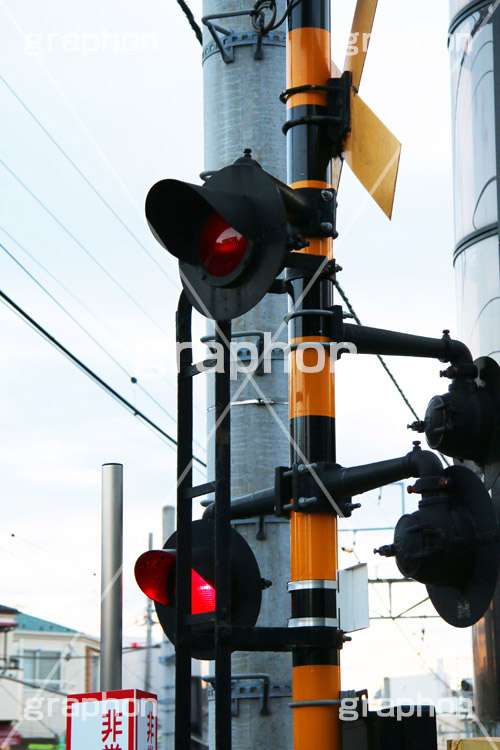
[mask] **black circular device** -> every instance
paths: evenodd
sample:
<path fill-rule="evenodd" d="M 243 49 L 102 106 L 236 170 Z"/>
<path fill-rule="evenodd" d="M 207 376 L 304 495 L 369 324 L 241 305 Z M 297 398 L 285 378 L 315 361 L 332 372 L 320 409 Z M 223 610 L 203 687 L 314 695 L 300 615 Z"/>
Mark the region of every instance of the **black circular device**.
<path fill-rule="evenodd" d="M 250 546 L 240 534 L 231 528 L 231 624 L 237 626 L 254 626 L 260 612 L 262 593 L 262 581 L 258 565 Z M 191 529 L 192 537 L 192 570 L 208 585 L 215 588 L 215 521 L 203 519 L 192 523 Z M 169 639 L 175 644 L 176 630 L 176 605 L 170 606 L 155 602 L 155 607 L 160 624 Z M 213 647 L 205 650 L 194 650 L 192 654 L 193 658 L 205 660 L 215 659 Z M 175 531 L 165 543 L 164 548 L 175 553 L 177 546 L 177 535 Z M 206 622 L 192 628 L 198 628 L 202 632 L 214 633 L 213 623 Z M 175 565 L 172 570 L 171 579 L 168 584 L 175 595 Z"/>
<path fill-rule="evenodd" d="M 256 305 L 268 291 L 284 266 L 288 252 L 287 243 L 287 221 L 284 203 L 273 178 L 251 159 L 244 158 L 216 172 L 201 186 L 190 184 L 175 180 L 162 180 L 151 187 L 146 200 L 146 214 L 149 225 L 156 239 L 172 254 L 179 259 L 179 267 L 182 283 L 187 296 L 195 309 L 205 316 L 222 321 L 238 317 Z"/>
<path fill-rule="evenodd" d="M 451 625 L 462 628 L 472 626 L 483 616 L 491 601 L 496 587 L 500 565 L 500 539 L 497 520 L 491 498 L 482 482 L 471 470 L 461 466 L 452 466 L 444 470 L 444 477 L 451 479 L 454 499 L 472 519 L 475 551 L 467 578 L 460 588 L 449 586 L 440 586 L 428 583 L 426 587 L 430 598 L 439 615 Z M 457 545 L 461 544 L 461 540 L 457 540 Z"/>

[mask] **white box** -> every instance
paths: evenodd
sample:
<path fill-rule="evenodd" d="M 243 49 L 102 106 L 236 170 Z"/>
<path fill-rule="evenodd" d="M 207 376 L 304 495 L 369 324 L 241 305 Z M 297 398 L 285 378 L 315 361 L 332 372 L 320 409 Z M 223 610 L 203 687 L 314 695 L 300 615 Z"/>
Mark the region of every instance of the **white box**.
<path fill-rule="evenodd" d="M 140 690 L 122 690 L 118 691 L 69 695 L 67 701 L 67 727 L 66 750 L 157 750 L 157 696 Z"/>
<path fill-rule="evenodd" d="M 361 564 L 337 572 L 337 606 L 339 613 L 339 626 L 342 631 L 347 633 L 369 627 L 368 579 L 368 569 L 366 564 Z"/>

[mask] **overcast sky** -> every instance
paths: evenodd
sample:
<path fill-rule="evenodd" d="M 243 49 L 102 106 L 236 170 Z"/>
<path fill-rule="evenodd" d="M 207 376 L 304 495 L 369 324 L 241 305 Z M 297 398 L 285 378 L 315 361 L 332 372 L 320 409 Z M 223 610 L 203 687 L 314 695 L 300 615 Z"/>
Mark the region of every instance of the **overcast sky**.
<path fill-rule="evenodd" d="M 68 3 L 63 0 L 0 0 L 0 107 L 2 127 L 0 175 L 0 242 L 58 302 L 60 306 L 0 247 L 0 288 L 112 385 L 170 433 L 175 434 L 174 312 L 179 285 L 176 266 L 149 234 L 143 215 L 144 196 L 157 179 L 169 176 L 195 181 L 203 168 L 202 75 L 199 44 L 174 0 Z M 160 544 L 162 505 L 175 500 L 175 453 L 169 446 L 120 407 L 4 306 L 0 306 L 1 384 L 0 418 L 1 432 L 0 602 L 96 635 L 99 627 L 100 465 L 115 460 L 125 465 L 125 636 L 143 639 L 144 599 L 133 582 L 133 562 L 146 547 L 149 530 Z M 453 239 L 449 62 L 446 48 L 447 2 L 381 0 L 360 94 L 404 144 L 393 221 L 389 223 L 345 168 L 339 198 L 339 232 L 335 256 L 344 268 L 339 280 L 366 324 L 437 336 L 447 327 L 457 334 L 452 257 Z M 377 361 L 362 356 L 343 359 L 337 370 L 338 460 L 346 466 L 405 454 L 414 436 L 405 429 L 412 417 Z M 344 653 L 346 687 L 377 687 L 386 674 L 410 674 L 436 667 L 440 655 L 453 681 L 470 674 L 470 636 L 435 620 L 377 623 L 357 636 Z M 446 388 L 438 377 L 439 363 L 394 360 L 391 364 L 406 393 L 421 415 L 430 397 Z M 399 487 L 367 495 L 355 526 L 395 525 L 401 506 Z M 354 4 L 352 0 L 333 1 L 334 59 L 342 65 Z M 390 534 L 357 534 L 354 552 L 376 572 L 372 548 L 390 540 Z M 196 451 L 204 459 L 204 385 L 197 382 Z M 120 218 L 113 215 L 30 115 L 27 106 Z M 426 589 L 415 584 L 397 596 L 402 609 L 424 598 Z M 372 610 L 384 614 L 385 591 L 370 592 Z M 342 565 L 355 564 L 355 553 L 342 555 Z M 343 545 L 352 547 L 353 535 L 342 533 Z M 193 10 L 199 19 L 202 2 L 191 0 Z M 378 567 L 379 573 L 394 572 L 388 565 Z"/>

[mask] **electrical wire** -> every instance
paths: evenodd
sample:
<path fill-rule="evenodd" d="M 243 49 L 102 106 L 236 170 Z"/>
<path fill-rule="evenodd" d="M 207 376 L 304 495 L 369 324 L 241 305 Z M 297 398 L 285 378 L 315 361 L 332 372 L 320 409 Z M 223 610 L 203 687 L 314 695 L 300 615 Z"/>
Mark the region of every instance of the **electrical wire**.
<path fill-rule="evenodd" d="M 88 331 L 46 288 L 1 242 L 0 241 L 0 247 L 24 272 L 33 281 L 90 339 L 129 379 L 144 394 L 167 416 L 176 424 L 176 420 L 168 410 L 138 382 L 137 378 L 132 376 L 122 364 Z M 203 451 L 204 447 L 194 438 L 194 443 Z"/>
<path fill-rule="evenodd" d="M 18 305 L 6 294 L 0 289 L 0 301 L 10 308 L 46 340 L 50 343 L 83 372 L 101 387 L 106 392 L 110 395 L 120 404 L 154 430 L 172 446 L 177 446 L 177 440 L 167 433 L 148 417 L 122 396 L 71 352 L 36 321 L 23 309 Z M 206 463 L 197 457 L 193 455 L 193 460 L 206 469 Z"/>
<path fill-rule="evenodd" d="M 81 299 L 76 295 L 37 258 L 22 244 L 1 225 L 0 230 L 13 242 L 45 273 L 60 287 L 102 326 L 117 339 L 123 347 L 127 348 L 131 353 L 135 357 L 148 367 L 163 380 L 170 389 L 176 391 L 175 386 L 150 362 L 139 355 L 131 347 L 129 343 L 125 340 L 115 331 Z M 203 452 L 206 449 L 194 438 L 194 442 Z M 175 425 L 177 421 L 169 412 L 165 412 Z M 193 406 L 204 418 L 205 414 L 198 406 Z M 143 390 L 141 385 L 137 383 L 138 388 Z"/>
<path fill-rule="evenodd" d="M 109 211 L 120 224 L 135 241 L 157 267 L 166 277 L 175 288 L 180 291 L 180 287 L 172 278 L 120 216 L 77 165 L 49 131 L 36 116 L 5 78 L 0 73 L 0 79 L 7 88 L 33 120 L 41 129 L 53 144 L 106 207 Z"/>
<path fill-rule="evenodd" d="M 58 218 L 18 176 L 1 158 L 0 163 L 9 173 L 23 188 L 46 212 L 56 223 L 82 250 L 122 292 L 168 339 L 172 338 L 167 332 L 123 286 L 117 280 L 83 244 Z"/>
<path fill-rule="evenodd" d="M 203 43 L 202 38 L 202 31 L 200 27 L 196 21 L 194 16 L 191 10 L 185 0 L 177 0 L 177 3 L 184 13 L 199 42 L 201 44 Z"/>
<path fill-rule="evenodd" d="M 401 396 L 403 400 L 416 420 L 419 420 L 419 416 L 413 407 L 395 378 L 382 356 L 376 355 L 379 361 Z M 357 315 L 351 303 L 346 294 L 338 282 L 335 279 L 334 284 L 357 325 L 362 325 L 360 318 Z"/>
<path fill-rule="evenodd" d="M 384 359 L 381 355 L 376 355 L 381 364 L 396 388 L 407 406 L 417 421 L 420 421 L 419 416 L 409 401 Z M 338 282 L 335 279 L 334 284 L 357 325 L 362 325 L 360 318 L 357 315 L 351 303 L 346 294 Z M 446 456 L 439 452 L 441 458 L 448 467 L 450 463 Z"/>

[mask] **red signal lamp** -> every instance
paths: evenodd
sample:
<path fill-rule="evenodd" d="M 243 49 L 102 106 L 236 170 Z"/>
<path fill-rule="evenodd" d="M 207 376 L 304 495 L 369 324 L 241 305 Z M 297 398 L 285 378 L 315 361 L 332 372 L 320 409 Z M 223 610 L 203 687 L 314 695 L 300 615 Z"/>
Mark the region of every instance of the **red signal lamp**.
<path fill-rule="evenodd" d="M 137 582 L 142 592 L 156 603 L 168 606 L 175 606 L 175 579 L 176 555 L 175 551 L 165 550 L 154 550 L 143 553 L 136 562 L 134 571 Z M 191 614 L 198 614 L 215 611 L 215 588 L 193 569 L 191 575 L 191 599 L 192 603 Z"/>
<path fill-rule="evenodd" d="M 288 226 L 285 205 L 275 180 L 251 159 L 243 158 L 211 175 L 202 186 L 170 179 L 160 181 L 151 188 L 146 199 L 146 217 L 152 233 L 161 245 L 179 261 L 179 270 L 184 291 L 195 309 L 207 317 L 217 320 L 228 320 L 240 316 L 255 306 L 268 292 L 283 269 L 288 255 Z"/>
<path fill-rule="evenodd" d="M 200 236 L 200 258 L 202 265 L 210 275 L 220 278 L 227 277 L 239 267 L 246 253 L 248 245 L 248 240 L 217 213 L 213 212 L 207 219 Z"/>
<path fill-rule="evenodd" d="M 177 536 L 175 532 L 166 542 L 164 549 L 145 552 L 138 559 L 135 565 L 135 576 L 141 591 L 153 600 L 160 625 L 171 642 L 175 644 L 177 607 L 176 588 L 176 579 L 179 573 L 177 563 Z M 231 576 L 231 624 L 235 626 L 254 626 L 259 615 L 262 596 L 262 580 L 256 559 L 248 543 L 235 529 L 231 529 L 230 542 Z M 215 564 L 215 525 L 213 520 L 202 519 L 191 524 L 192 547 L 191 562 L 191 615 L 216 613 Z M 204 650 L 195 650 L 192 655 L 199 659 L 214 659 L 213 646 Z M 215 617 L 198 625 L 207 633 L 214 632 Z"/>

